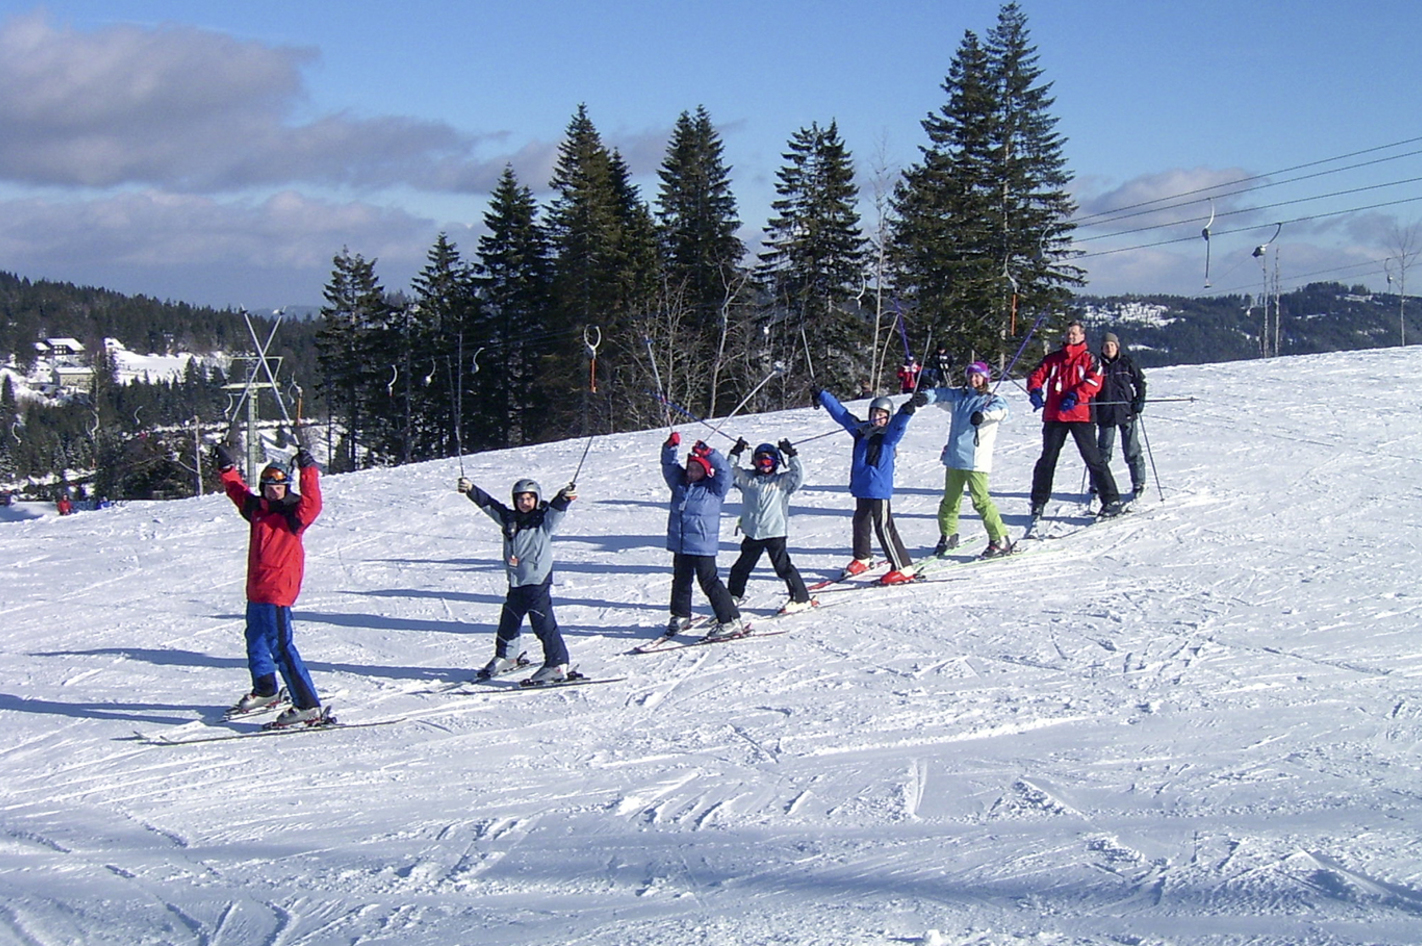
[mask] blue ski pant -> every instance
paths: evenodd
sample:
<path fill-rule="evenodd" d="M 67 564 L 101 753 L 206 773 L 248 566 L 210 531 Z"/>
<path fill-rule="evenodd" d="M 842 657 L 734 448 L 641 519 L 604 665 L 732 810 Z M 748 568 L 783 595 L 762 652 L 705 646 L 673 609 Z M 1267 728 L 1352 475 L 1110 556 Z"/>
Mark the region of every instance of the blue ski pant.
<path fill-rule="evenodd" d="M 1143 489 L 1146 483 L 1146 466 L 1135 417 L 1133 416 L 1128 424 L 1099 426 L 1097 444 L 1104 463 L 1110 465 L 1116 438 L 1116 433 L 1119 426 L 1123 454 L 1130 473 L 1133 490 Z"/>
<path fill-rule="evenodd" d="M 273 604 L 248 602 L 246 610 L 246 634 L 247 656 L 254 694 L 269 695 L 276 693 L 276 673 L 280 673 L 295 706 L 299 708 L 318 707 L 320 702 L 308 672 L 293 642 L 291 607 Z"/>
<path fill-rule="evenodd" d="M 534 634 L 542 646 L 545 665 L 551 666 L 569 663 L 568 651 L 558 628 L 551 601 L 551 588 L 552 574 L 541 583 L 534 585 L 511 586 L 504 601 L 496 636 L 496 656 L 512 658 L 519 654 L 511 649 L 519 636 L 523 619 L 527 617 Z"/>

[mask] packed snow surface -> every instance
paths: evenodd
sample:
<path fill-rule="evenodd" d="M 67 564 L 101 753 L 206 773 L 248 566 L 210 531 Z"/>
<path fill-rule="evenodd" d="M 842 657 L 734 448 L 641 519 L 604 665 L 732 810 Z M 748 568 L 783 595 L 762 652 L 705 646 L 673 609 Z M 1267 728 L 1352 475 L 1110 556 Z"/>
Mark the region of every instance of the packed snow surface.
<path fill-rule="evenodd" d="M 626 653 L 666 622 L 670 575 L 658 430 L 594 438 L 565 529 L 556 540 L 556 613 L 582 672 L 619 683 L 539 692 L 443 692 L 487 661 L 505 585 L 497 528 L 452 487 L 461 470 L 497 496 L 528 474 L 552 493 L 577 467 L 581 440 L 324 479 L 327 510 L 307 534 L 307 581 L 295 610 L 297 642 L 322 693 L 343 721 L 394 724 L 165 747 L 137 739 L 255 731 L 257 722 L 222 723 L 220 711 L 247 690 L 242 628 L 245 525 L 223 495 L 0 524 L 0 942 L 23 944 L 571 944 L 605 946 L 712 944 L 1414 944 L 1422 941 L 1422 635 L 1418 630 L 1422 347 L 1150 371 L 1152 398 L 1144 420 L 1159 478 L 1128 517 L 1084 529 L 1081 462 L 1065 451 L 1045 540 L 1007 560 L 946 566 L 913 586 L 821 591 L 816 612 L 770 621 L 785 593 L 763 561 L 746 614 L 782 635 L 635 657 Z M 821 410 L 732 418 L 727 434 L 802 442 L 809 484 L 793 498 L 791 553 L 810 581 L 835 573 L 849 558 L 848 440 Z M 918 555 L 934 545 L 947 414 L 927 407 L 914 418 L 899 453 L 895 519 Z M 1018 388 L 1004 384 L 1013 410 L 1000 435 L 992 487 L 1014 536 L 1022 532 L 1041 425 Z M 735 497 L 722 520 L 722 574 L 737 549 Z M 964 552 L 987 543 L 965 500 Z M 711 431 L 685 424 L 687 442 Z"/>

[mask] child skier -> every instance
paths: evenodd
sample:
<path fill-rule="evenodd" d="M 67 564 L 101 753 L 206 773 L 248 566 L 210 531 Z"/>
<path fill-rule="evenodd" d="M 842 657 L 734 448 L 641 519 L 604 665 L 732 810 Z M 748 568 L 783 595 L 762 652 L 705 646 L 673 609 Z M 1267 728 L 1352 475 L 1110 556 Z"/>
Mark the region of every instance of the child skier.
<path fill-rule="evenodd" d="M 672 491 L 667 532 L 667 549 L 673 553 L 673 578 L 670 607 L 671 615 L 665 633 L 669 637 L 687 628 L 691 620 L 691 586 L 694 577 L 711 603 L 717 621 L 708 638 L 734 637 L 744 633 L 738 608 L 717 574 L 716 555 L 718 550 L 721 508 L 731 480 L 729 465 L 721 454 L 700 441 L 695 444 L 683 468 L 676 457 L 681 435 L 673 430 L 662 448 L 661 461 L 664 479 Z"/>
<path fill-rule="evenodd" d="M 304 572 L 303 534 L 323 509 L 318 469 L 312 455 L 303 448 L 298 450 L 293 461 L 299 469 L 300 494 L 291 495 L 289 474 L 281 466 L 269 465 L 260 474 L 260 494 L 251 493 L 228 450 L 217 444 L 213 452 L 225 492 L 250 525 L 246 588 L 246 648 L 253 689 L 228 710 L 229 719 L 277 706 L 282 700 L 275 679 L 279 671 L 293 704 L 270 725 L 274 728 L 323 723 L 322 707 L 307 670 L 293 642 L 291 608 L 299 594 Z"/>
<path fill-rule="evenodd" d="M 894 414 L 892 401 L 886 397 L 876 397 L 870 405 L 868 422 L 852 414 L 828 391 L 820 390 L 817 401 L 854 439 L 849 490 L 857 501 L 853 521 L 853 558 L 844 571 L 844 578 L 866 572 L 872 563 L 871 527 L 889 560 L 891 570 L 879 580 L 883 584 L 898 584 L 912 580 L 915 570 L 893 522 L 890 505 L 893 489 L 896 446 L 905 433 L 909 420 L 917 407 L 927 402 L 926 394 L 918 392 Z"/>
<path fill-rule="evenodd" d="M 989 389 L 991 370 L 985 362 L 973 362 L 966 370 L 966 387 L 940 387 L 924 391 L 929 402 L 951 413 L 950 431 L 941 456 L 945 471 L 944 495 L 938 510 L 940 538 L 933 554 L 941 556 L 958 545 L 958 519 L 964 488 L 969 490 L 974 508 L 981 517 L 991 542 L 981 555 L 985 558 L 1009 554 L 1013 550 L 1005 526 L 988 490 L 988 480 L 998 425 L 1008 414 L 1007 401 Z"/>
<path fill-rule="evenodd" d="M 743 493 L 743 504 L 740 522 L 744 536 L 739 557 L 730 570 L 729 593 L 738 601 L 744 596 L 748 578 L 763 552 L 767 553 L 777 576 L 785 582 L 790 594 L 790 601 L 781 609 L 781 613 L 796 613 L 812 606 L 803 578 L 791 561 L 786 547 L 789 496 L 803 484 L 803 468 L 796 451 L 787 438 L 777 444 L 763 443 L 753 451 L 751 471 L 747 471 L 738 465 L 733 470 L 733 485 Z M 739 439 L 730 452 L 732 459 L 738 459 L 749 445 L 744 439 Z M 775 472 L 782 464 L 787 467 L 786 472 Z"/>
<path fill-rule="evenodd" d="M 525 615 L 543 648 L 543 664 L 525 683 L 538 686 L 567 680 L 569 656 L 555 618 L 551 602 L 552 564 L 551 537 L 576 495 L 573 483 L 559 490 L 551 502 L 541 502 L 540 484 L 529 478 L 516 481 L 511 489 L 512 509 L 495 500 L 468 479 L 461 476 L 456 487 L 501 527 L 504 563 L 509 586 L 497 629 L 494 658 L 476 675 L 481 681 L 519 667 L 519 653 L 515 647 Z"/>

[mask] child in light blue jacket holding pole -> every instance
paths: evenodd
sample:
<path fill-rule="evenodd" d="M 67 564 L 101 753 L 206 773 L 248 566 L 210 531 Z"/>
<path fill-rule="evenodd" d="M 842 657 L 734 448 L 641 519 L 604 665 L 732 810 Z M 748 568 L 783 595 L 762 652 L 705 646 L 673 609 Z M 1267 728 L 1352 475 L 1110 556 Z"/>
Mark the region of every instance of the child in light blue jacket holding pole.
<path fill-rule="evenodd" d="M 1012 546 L 1000 515 L 989 493 L 988 480 L 992 464 L 992 454 L 998 427 L 1008 414 L 1007 401 L 989 389 L 991 368 L 981 361 L 970 364 L 966 370 L 966 385 L 961 387 L 940 387 L 925 391 L 929 402 L 951 413 L 949 437 L 940 457 L 945 469 L 944 494 L 938 512 L 940 536 L 934 555 L 941 556 L 959 544 L 958 523 L 960 506 L 965 486 L 969 492 L 973 506 L 982 519 L 990 540 L 981 557 L 994 557 L 1010 554 Z"/>
<path fill-rule="evenodd" d="M 755 448 L 750 471 L 737 466 L 733 470 L 733 485 L 742 491 L 743 501 L 740 524 L 744 537 L 740 556 L 731 568 L 728 591 L 737 600 L 744 597 L 749 576 L 763 553 L 768 554 L 776 575 L 785 582 L 790 595 L 790 601 L 781 609 L 781 613 L 794 613 L 811 607 L 811 601 L 804 580 L 788 556 L 787 543 L 790 495 L 803 484 L 803 467 L 789 439 L 782 439 L 778 445 L 765 443 Z M 740 438 L 730 452 L 731 458 L 738 459 L 749 445 Z M 783 464 L 786 472 L 776 472 Z"/>

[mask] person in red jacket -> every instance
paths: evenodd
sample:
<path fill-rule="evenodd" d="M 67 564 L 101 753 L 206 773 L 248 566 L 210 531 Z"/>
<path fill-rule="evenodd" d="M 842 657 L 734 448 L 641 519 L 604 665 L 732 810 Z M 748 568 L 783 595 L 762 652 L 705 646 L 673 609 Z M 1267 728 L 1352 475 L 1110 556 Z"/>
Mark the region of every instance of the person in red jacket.
<path fill-rule="evenodd" d="M 304 571 L 303 534 L 323 509 L 318 468 L 310 453 L 300 448 L 293 461 L 299 470 L 300 492 L 292 495 L 289 474 L 281 466 L 269 465 L 261 472 L 259 494 L 250 491 L 228 451 L 219 444 L 213 451 L 224 489 L 250 527 L 247 567 L 246 645 L 253 689 L 228 711 L 229 718 L 273 708 L 282 701 L 275 679 L 280 671 L 292 704 L 272 725 L 277 728 L 322 722 L 322 708 L 313 683 L 292 639 L 291 607 L 299 594 Z"/>
<path fill-rule="evenodd" d="M 1087 347 L 1085 330 L 1081 323 L 1074 321 L 1067 326 L 1063 347 L 1048 355 L 1030 375 L 1027 382 L 1028 394 L 1034 410 L 1043 410 L 1043 451 L 1034 468 L 1030 499 L 1032 522 L 1040 518 L 1051 495 L 1054 476 L 1059 455 L 1068 435 L 1074 439 L 1079 453 L 1086 464 L 1102 505 L 1099 515 L 1112 517 L 1123 511 L 1115 481 L 1098 448 L 1089 403 L 1102 389 L 1102 372 L 1095 356 Z"/>

